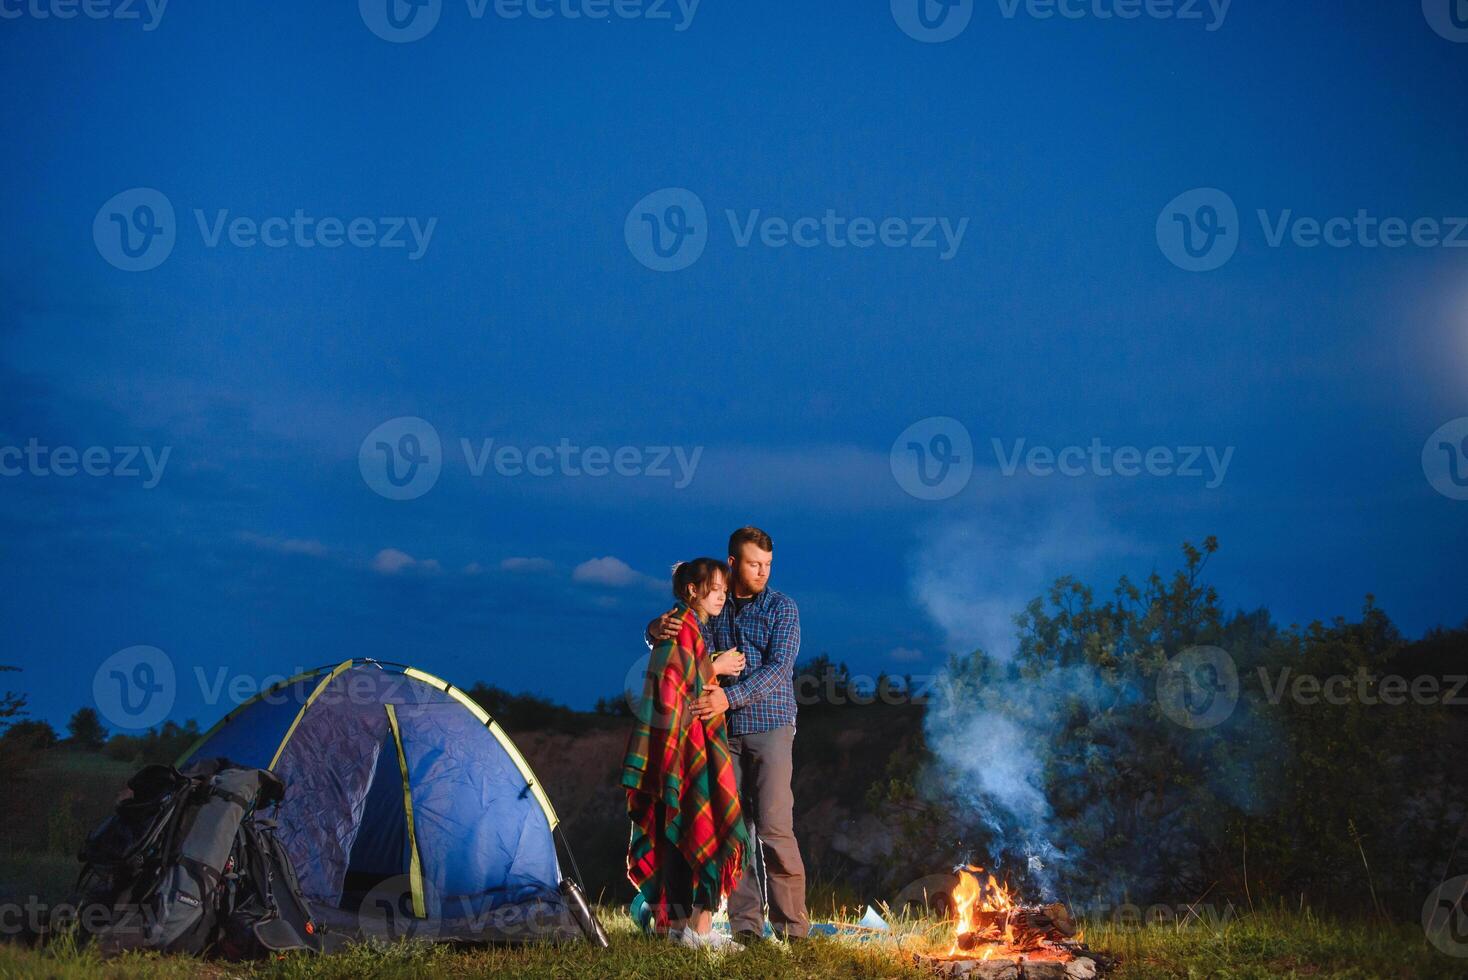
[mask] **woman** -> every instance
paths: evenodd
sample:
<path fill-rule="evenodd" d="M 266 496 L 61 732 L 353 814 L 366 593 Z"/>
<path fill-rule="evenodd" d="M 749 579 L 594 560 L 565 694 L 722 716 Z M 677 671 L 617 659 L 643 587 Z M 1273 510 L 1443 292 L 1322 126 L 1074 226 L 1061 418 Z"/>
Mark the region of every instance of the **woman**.
<path fill-rule="evenodd" d="M 639 893 L 632 903 L 634 920 L 652 923 L 654 930 L 685 946 L 738 950 L 741 944 L 712 931 L 712 915 L 740 878 L 748 844 L 722 715 L 703 723 L 694 716 L 691 703 L 722 676 L 742 671 L 745 660 L 737 649 L 710 655 L 707 621 L 721 611 L 727 596 L 728 568 L 718 559 L 700 558 L 675 566 L 672 580 L 679 626 L 678 636 L 658 643 L 651 655 L 636 727 L 630 737 L 623 775 L 632 827 L 627 876 Z"/>

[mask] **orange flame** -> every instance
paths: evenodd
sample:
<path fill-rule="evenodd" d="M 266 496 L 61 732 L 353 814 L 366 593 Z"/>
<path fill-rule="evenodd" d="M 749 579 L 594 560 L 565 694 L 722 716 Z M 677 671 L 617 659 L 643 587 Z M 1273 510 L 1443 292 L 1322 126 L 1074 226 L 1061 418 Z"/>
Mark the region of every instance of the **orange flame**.
<path fill-rule="evenodd" d="M 955 869 L 959 879 L 951 895 L 955 917 L 954 943 L 946 955 L 950 958 L 973 958 L 988 960 L 996 956 L 1068 960 L 1074 957 L 1069 950 L 1031 933 L 1017 935 L 1016 926 L 1023 908 L 1005 885 L 976 865 L 966 865 Z"/>
<path fill-rule="evenodd" d="M 958 869 L 959 879 L 952 896 L 957 919 L 954 944 L 949 955 L 957 954 L 961 938 L 976 933 L 983 942 L 1008 944 L 1014 942 L 1013 930 L 1009 922 L 998 915 L 1014 908 L 1016 904 L 1008 889 L 991 874 L 984 877 L 984 868 L 974 865 L 967 865 Z M 988 959 L 993 953 L 993 947 L 985 948 L 983 958 Z"/>

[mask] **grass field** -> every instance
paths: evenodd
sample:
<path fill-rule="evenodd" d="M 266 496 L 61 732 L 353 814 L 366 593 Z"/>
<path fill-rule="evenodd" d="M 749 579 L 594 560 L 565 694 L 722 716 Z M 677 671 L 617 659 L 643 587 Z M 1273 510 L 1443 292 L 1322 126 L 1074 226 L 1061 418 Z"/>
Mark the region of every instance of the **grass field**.
<path fill-rule="evenodd" d="M 613 942 L 607 951 L 576 945 L 466 950 L 411 945 L 363 947 L 332 957 L 293 956 L 262 964 L 219 964 L 189 958 L 134 955 L 107 962 L 60 942 L 39 951 L 0 942 L 0 979 L 13 977 L 318 978 L 542 977 L 717 978 L 813 977 L 817 978 L 929 977 L 911 962 L 913 950 L 947 948 L 951 926 L 925 918 L 895 919 L 893 935 L 878 941 L 819 940 L 792 948 L 768 944 L 722 958 L 680 949 L 639 936 L 621 906 L 609 904 L 599 911 Z M 1454 959 L 1430 947 L 1419 925 L 1338 921 L 1291 909 L 1234 913 L 1220 923 L 1216 917 L 1181 928 L 1171 924 L 1147 926 L 1089 922 L 1085 937 L 1091 948 L 1120 958 L 1113 980 L 1309 978 L 1313 980 L 1468 980 L 1468 958 Z M 77 874 L 75 851 L 83 836 L 110 811 L 115 790 L 136 767 L 93 754 L 57 752 L 50 766 L 12 802 L 19 815 L 0 848 L 0 901 L 22 895 L 62 896 Z M 811 880 L 812 916 L 839 922 L 849 919 L 843 906 L 860 900 L 831 881 Z"/>
<path fill-rule="evenodd" d="M 601 911 L 612 940 L 611 949 L 601 950 L 582 944 L 520 948 L 460 950 L 419 945 L 365 946 L 331 957 L 290 956 L 274 962 L 241 965 L 206 963 L 184 957 L 133 955 L 106 962 L 62 942 L 42 951 L 0 945 L 0 977 L 113 978 L 168 978 L 219 977 L 300 978 L 573 977 L 621 977 L 654 980 L 703 977 L 736 980 L 778 976 L 824 978 L 930 977 L 911 962 L 910 951 L 944 945 L 946 925 L 930 919 L 898 920 L 891 938 L 870 942 L 823 939 L 797 945 L 761 944 L 743 952 L 718 956 L 678 948 L 640 936 L 622 911 Z M 1325 921 L 1312 915 L 1282 912 L 1241 916 L 1222 926 L 1157 927 L 1088 925 L 1087 942 L 1122 959 L 1110 976 L 1120 980 L 1160 980 L 1164 978 L 1259 980 L 1268 978 L 1449 980 L 1468 977 L 1468 960 L 1448 957 L 1429 946 L 1419 928 Z"/>

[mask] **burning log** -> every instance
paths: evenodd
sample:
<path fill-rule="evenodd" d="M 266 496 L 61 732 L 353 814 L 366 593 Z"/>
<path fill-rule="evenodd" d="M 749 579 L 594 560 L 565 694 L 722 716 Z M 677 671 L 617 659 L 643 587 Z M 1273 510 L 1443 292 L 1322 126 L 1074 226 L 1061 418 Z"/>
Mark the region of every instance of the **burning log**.
<path fill-rule="evenodd" d="M 1067 939 L 1077 934 L 1077 928 L 1065 905 L 1060 903 L 1054 903 L 1039 907 L 1039 914 L 1045 918 L 1048 927 Z"/>
<path fill-rule="evenodd" d="M 1095 980 L 1112 960 L 1091 954 L 1067 908 L 1063 904 L 1027 905 L 1016 903 L 1006 887 L 974 865 L 957 869 L 958 881 L 952 893 L 956 917 L 954 943 L 946 955 L 918 955 L 916 959 L 945 977 L 991 980 Z"/>
<path fill-rule="evenodd" d="M 1047 942 L 1058 943 L 1071 939 L 1076 933 L 1076 927 L 1064 905 L 1058 903 L 1044 906 L 1019 906 L 1002 910 L 976 909 L 970 920 L 973 929 L 958 933 L 957 945 L 960 950 L 972 950 L 988 944 L 1002 942 L 1019 949 L 1034 949 Z"/>

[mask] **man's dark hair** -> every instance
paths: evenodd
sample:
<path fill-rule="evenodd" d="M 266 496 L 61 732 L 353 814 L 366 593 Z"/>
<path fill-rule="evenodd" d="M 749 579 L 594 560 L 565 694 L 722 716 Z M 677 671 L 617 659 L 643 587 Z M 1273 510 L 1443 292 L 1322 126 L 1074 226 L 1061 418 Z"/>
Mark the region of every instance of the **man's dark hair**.
<path fill-rule="evenodd" d="M 766 532 L 755 526 L 744 526 L 733 532 L 729 539 L 728 554 L 737 558 L 740 554 L 740 547 L 745 543 L 753 543 L 763 551 L 773 552 L 772 540 Z"/>

